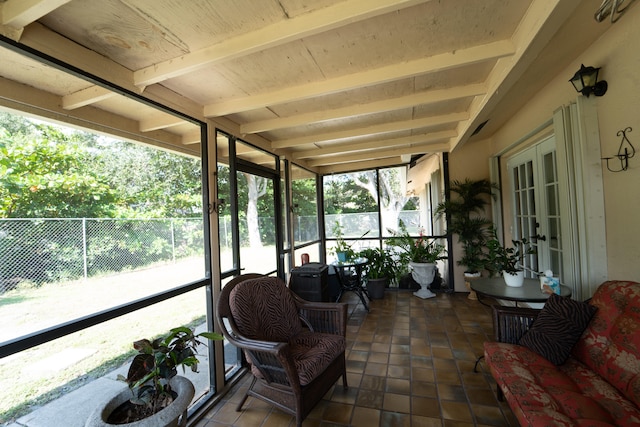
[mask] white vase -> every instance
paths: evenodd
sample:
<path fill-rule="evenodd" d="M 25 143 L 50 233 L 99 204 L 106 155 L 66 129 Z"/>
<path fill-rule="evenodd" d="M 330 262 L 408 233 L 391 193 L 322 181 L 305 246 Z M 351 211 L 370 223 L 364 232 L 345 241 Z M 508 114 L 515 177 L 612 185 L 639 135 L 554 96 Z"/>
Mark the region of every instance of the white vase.
<path fill-rule="evenodd" d="M 433 282 L 437 267 L 435 263 L 422 263 L 410 262 L 409 265 L 411 269 L 412 278 L 421 286 L 421 289 L 415 292 L 414 295 L 423 299 L 435 297 L 436 295 L 427 288 Z"/>
<path fill-rule="evenodd" d="M 514 274 L 509 273 L 505 271 L 503 271 L 503 277 L 507 286 L 514 287 L 519 287 L 523 286 L 524 280 L 524 271 L 519 271 Z"/>

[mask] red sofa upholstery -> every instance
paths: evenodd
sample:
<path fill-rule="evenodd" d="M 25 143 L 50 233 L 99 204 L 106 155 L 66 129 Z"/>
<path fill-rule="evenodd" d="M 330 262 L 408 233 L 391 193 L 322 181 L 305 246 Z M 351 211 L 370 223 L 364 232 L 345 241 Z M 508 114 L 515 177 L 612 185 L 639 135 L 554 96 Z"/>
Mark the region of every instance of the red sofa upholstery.
<path fill-rule="evenodd" d="M 511 336 L 508 342 L 485 342 L 485 361 L 519 422 L 523 426 L 640 426 L 640 283 L 625 281 L 607 281 L 600 286 L 589 303 L 598 309 L 565 363 L 557 366 L 529 348 L 517 344 L 519 338 Z M 498 328 L 497 339 L 505 328 L 498 315 L 494 315 L 494 327 Z M 528 320 L 510 322 L 517 325 L 531 324 L 530 320 L 536 317 L 528 311 Z M 511 307 L 507 311 L 515 316 L 518 310 Z"/>

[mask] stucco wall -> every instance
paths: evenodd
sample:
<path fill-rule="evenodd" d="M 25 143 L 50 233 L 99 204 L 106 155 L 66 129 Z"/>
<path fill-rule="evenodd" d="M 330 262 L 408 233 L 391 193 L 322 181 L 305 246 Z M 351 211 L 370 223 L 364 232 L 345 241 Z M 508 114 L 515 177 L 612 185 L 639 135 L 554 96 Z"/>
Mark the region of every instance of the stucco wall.
<path fill-rule="evenodd" d="M 568 80 L 582 64 L 602 67 L 601 78 L 608 81 L 609 89 L 603 97 L 597 98 L 597 107 L 602 156 L 612 156 L 617 152 L 620 140 L 616 132 L 627 127 L 632 127 L 629 138 L 636 148 L 640 149 L 640 20 L 640 7 L 634 5 L 617 23 L 611 24 L 608 20 L 600 24 L 612 27 L 587 50 L 577 54 L 575 60 L 541 91 L 494 135 L 490 150 L 492 154 L 498 153 L 550 119 L 554 110 L 575 100 L 577 94 Z M 609 172 L 602 163 L 604 185 L 608 278 L 613 279 L 624 279 L 640 281 L 640 180 L 640 153 L 629 162 L 629 170 L 618 173 Z"/>

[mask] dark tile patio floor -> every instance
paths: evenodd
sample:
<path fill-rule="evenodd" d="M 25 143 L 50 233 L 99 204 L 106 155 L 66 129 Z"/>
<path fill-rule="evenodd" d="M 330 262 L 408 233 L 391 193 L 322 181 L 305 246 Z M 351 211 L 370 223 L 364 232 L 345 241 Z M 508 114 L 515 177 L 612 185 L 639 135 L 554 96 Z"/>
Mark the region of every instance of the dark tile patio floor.
<path fill-rule="evenodd" d="M 344 391 L 340 380 L 308 416 L 303 426 L 421 427 L 426 426 L 518 426 L 517 421 L 506 403 L 497 401 L 495 383 L 481 361 L 477 374 L 473 372 L 476 357 L 482 353 L 482 343 L 493 338 L 490 308 L 468 298 L 466 293 L 440 293 L 434 298 L 423 300 L 404 290 L 387 290 L 383 299 L 371 301 L 371 311 L 367 312 L 354 294 L 346 294 L 342 300 L 350 303 L 350 314 L 347 336 L 348 341 L 347 364 L 349 389 Z M 249 398 L 241 412 L 236 412 L 235 408 L 251 380 L 247 375 L 218 404 L 196 423 L 195 427 L 295 426 L 294 418 L 257 399 Z"/>

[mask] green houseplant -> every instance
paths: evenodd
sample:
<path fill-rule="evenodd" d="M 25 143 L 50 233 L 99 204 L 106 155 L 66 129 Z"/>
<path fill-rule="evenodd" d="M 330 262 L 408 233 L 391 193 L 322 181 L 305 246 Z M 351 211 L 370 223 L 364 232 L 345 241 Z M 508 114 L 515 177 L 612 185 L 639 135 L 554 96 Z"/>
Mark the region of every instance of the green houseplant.
<path fill-rule="evenodd" d="M 485 179 L 479 180 L 466 179 L 462 181 L 453 181 L 450 186 L 452 197 L 438 205 L 435 212 L 437 216 L 445 215 L 447 219 L 447 233 L 458 235 L 458 241 L 462 247 L 462 256 L 457 260 L 457 264 L 465 267 L 465 273 L 470 274 L 480 273 L 485 268 L 485 254 L 486 243 L 489 237 L 492 222 L 484 216 L 485 209 L 488 204 L 496 186 Z"/>
<path fill-rule="evenodd" d="M 335 246 L 328 253 L 337 257 L 338 261 L 343 262 L 352 259 L 356 257 L 356 252 L 352 247 L 353 243 L 349 244 L 345 241 L 342 226 L 338 221 L 335 221 L 332 230 L 334 237 L 335 235 L 336 241 Z M 365 236 L 365 235 L 369 233 L 368 229 L 364 234 L 357 239 L 358 240 Z"/>
<path fill-rule="evenodd" d="M 358 256 L 367 258 L 368 262 L 364 269 L 367 279 L 367 289 L 371 298 L 375 299 L 384 297 L 384 289 L 389 286 L 390 281 L 396 278 L 396 265 L 391 255 L 388 250 L 379 248 L 365 248 L 358 253 Z"/>
<path fill-rule="evenodd" d="M 436 295 L 427 289 L 432 282 L 435 276 L 437 268 L 436 261 L 446 253 L 445 246 L 438 243 L 433 239 L 429 240 L 421 232 L 418 238 L 411 237 L 404 223 L 401 219 L 399 222 L 399 230 L 387 230 L 391 233 L 391 237 L 386 240 L 387 245 L 394 248 L 398 257 L 399 270 L 402 274 L 407 271 L 411 271 L 411 276 L 422 288 L 413 294 L 421 298 L 429 298 Z"/>
<path fill-rule="evenodd" d="M 178 419 L 182 416 L 181 422 L 186 422 L 186 410 L 194 394 L 194 388 L 190 381 L 178 375 L 177 367 L 182 367 L 183 371 L 188 367 L 196 373 L 198 362 L 196 350 L 201 343 L 200 337 L 211 340 L 223 340 L 222 335 L 212 332 L 195 333 L 190 327 L 182 326 L 170 330 L 168 334 L 152 340 L 142 339 L 134 342 L 133 346 L 138 352 L 131 362 L 126 378 L 119 374 L 118 378 L 128 384 L 128 388 L 113 398 L 102 408 L 97 408 L 87 422 L 85 426 L 106 426 L 121 424 L 147 426 L 178 426 Z"/>
<path fill-rule="evenodd" d="M 411 262 L 420 263 L 434 263 L 445 254 L 445 246 L 439 244 L 434 240 L 429 241 L 429 239 L 423 236 L 421 231 L 419 238 L 415 238 L 410 235 L 403 220 L 399 220 L 399 230 L 388 230 L 391 235 L 386 241 L 387 246 L 396 248 L 399 258 L 399 265 L 406 266 Z"/>
<path fill-rule="evenodd" d="M 529 246 L 529 241 L 525 238 L 518 240 L 512 240 L 513 247 L 504 247 L 497 238 L 497 233 L 494 227 L 492 230 L 492 238 L 487 241 L 488 253 L 485 266 L 491 273 L 493 277 L 502 273 L 506 281 L 509 286 L 522 286 L 523 277 L 523 269 L 521 263 L 526 255 L 535 254 L 535 250 Z M 517 276 L 516 280 L 508 276 Z"/>

